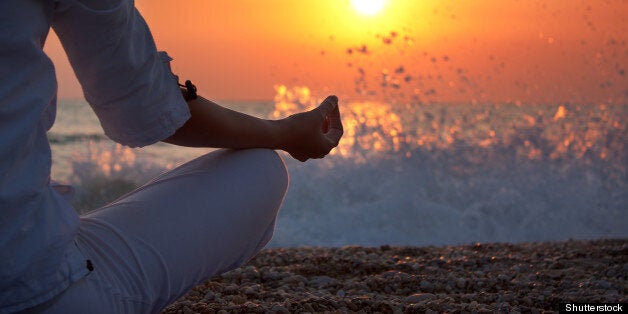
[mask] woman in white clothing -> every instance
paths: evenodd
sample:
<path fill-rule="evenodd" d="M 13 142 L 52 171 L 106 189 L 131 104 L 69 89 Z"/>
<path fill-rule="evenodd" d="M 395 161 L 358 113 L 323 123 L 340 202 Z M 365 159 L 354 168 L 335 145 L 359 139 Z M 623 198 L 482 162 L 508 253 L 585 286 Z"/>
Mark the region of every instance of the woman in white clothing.
<path fill-rule="evenodd" d="M 274 150 L 283 150 L 300 161 L 323 157 L 338 144 L 343 132 L 336 96 L 330 96 L 316 109 L 274 121 L 260 119 L 226 109 L 196 95 L 191 85 L 181 91 L 169 67 L 170 56 L 156 50 L 150 31 L 131 0 L 5 0 L 0 2 L 0 313 L 156 313 L 202 281 L 239 266 L 257 253 L 271 238 L 276 217 L 288 185 L 288 175 L 282 160 Z M 114 202 L 80 218 L 50 179 L 51 156 L 46 134 L 54 122 L 56 109 L 56 83 L 53 65 L 42 49 L 51 26 L 58 35 L 84 91 L 85 98 L 96 113 L 106 134 L 115 141 L 133 147 L 149 145 L 159 141 L 185 146 L 226 148 L 203 156 L 166 173 Z"/>

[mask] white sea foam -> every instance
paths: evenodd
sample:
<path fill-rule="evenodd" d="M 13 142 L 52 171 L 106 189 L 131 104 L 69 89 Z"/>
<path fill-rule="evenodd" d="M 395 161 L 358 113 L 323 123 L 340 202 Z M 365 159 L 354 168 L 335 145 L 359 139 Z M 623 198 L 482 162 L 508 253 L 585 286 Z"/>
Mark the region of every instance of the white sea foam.
<path fill-rule="evenodd" d="M 510 242 L 618 237 L 628 237 L 628 189 L 626 171 L 627 148 L 625 144 L 627 111 L 625 106 L 592 105 L 588 106 L 562 105 L 531 106 L 505 105 L 463 106 L 410 104 L 403 106 L 378 103 L 347 103 L 342 107 L 347 134 L 336 153 L 324 160 L 299 164 L 289 159 L 292 183 L 277 225 L 277 232 L 271 245 L 278 246 L 359 244 L 364 245 L 396 244 L 403 245 L 425 245 L 504 241 Z M 278 87 L 275 116 L 281 116 L 310 107 L 317 102 L 302 88 Z"/>
<path fill-rule="evenodd" d="M 626 130 L 626 105 L 572 105 L 518 106 L 514 104 L 488 105 L 433 105 L 362 102 L 340 102 L 346 132 L 340 147 L 324 160 L 299 163 L 285 155 L 291 178 L 291 184 L 279 217 L 272 246 L 326 245 L 337 246 L 348 244 L 374 245 L 387 244 L 412 245 L 429 245 L 477 242 L 503 242 L 628 237 L 628 194 Z M 78 132 L 66 136 L 67 141 L 53 142 L 56 167 L 70 174 L 65 178 L 75 182 L 81 194 L 77 206 L 86 209 L 97 207 L 164 170 L 204 152 L 200 150 L 175 149 L 171 146 L 158 145 L 154 150 L 129 150 L 110 144 L 101 138 L 84 137 Z M 310 89 L 279 87 L 272 116 L 279 117 L 314 106 L 321 99 L 311 95 Z M 264 115 L 268 104 L 257 104 L 247 109 Z M 70 162 L 62 163 L 63 156 L 69 156 Z"/>

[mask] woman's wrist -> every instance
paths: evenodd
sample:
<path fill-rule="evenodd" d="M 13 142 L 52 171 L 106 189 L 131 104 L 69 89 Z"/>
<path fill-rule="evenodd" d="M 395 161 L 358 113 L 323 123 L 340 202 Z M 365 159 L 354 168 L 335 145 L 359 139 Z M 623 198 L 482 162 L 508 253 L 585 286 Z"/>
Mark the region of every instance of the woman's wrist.
<path fill-rule="evenodd" d="M 289 140 L 290 135 L 290 131 L 289 122 L 285 117 L 284 119 L 274 120 L 268 120 L 270 127 L 271 133 L 270 131 L 271 137 L 271 147 L 274 149 L 284 150 L 285 151 L 288 146 L 287 144 Z"/>

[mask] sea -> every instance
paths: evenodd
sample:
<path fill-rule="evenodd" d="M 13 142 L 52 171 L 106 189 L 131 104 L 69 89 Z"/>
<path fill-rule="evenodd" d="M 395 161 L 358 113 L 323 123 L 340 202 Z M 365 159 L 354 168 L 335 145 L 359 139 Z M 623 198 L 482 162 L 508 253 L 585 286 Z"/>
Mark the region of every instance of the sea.
<path fill-rule="evenodd" d="M 560 103 L 550 104 L 498 103 L 437 104 L 407 101 L 341 100 L 340 107 L 345 133 L 340 145 L 325 158 L 301 163 L 282 153 L 290 174 L 290 186 L 278 218 L 271 247 L 378 245 L 450 245 L 493 242 L 562 241 L 572 239 L 628 238 L 628 142 L 627 137 L 628 105 Z M 78 212 L 84 213 L 102 206 L 159 174 L 211 150 L 178 147 L 162 143 L 135 150 L 115 144 L 104 135 L 97 118 L 83 99 L 61 99 L 58 103 L 57 121 L 49 133 L 53 156 L 52 179 L 72 184 L 77 190 L 73 203 Z M 274 101 L 224 101 L 219 104 L 259 117 L 275 119 L 312 108 L 325 97 L 306 87 L 277 85 Z"/>

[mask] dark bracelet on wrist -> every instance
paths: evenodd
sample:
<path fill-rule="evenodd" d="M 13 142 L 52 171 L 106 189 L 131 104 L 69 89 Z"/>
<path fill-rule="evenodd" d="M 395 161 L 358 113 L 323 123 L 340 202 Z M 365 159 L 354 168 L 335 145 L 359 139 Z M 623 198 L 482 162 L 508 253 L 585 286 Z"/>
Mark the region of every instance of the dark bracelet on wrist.
<path fill-rule="evenodd" d="M 179 83 L 178 85 L 180 86 L 183 96 L 186 101 L 190 100 L 195 99 L 198 97 L 197 93 L 197 89 L 195 85 L 189 80 L 186 80 L 184 85 Z"/>

